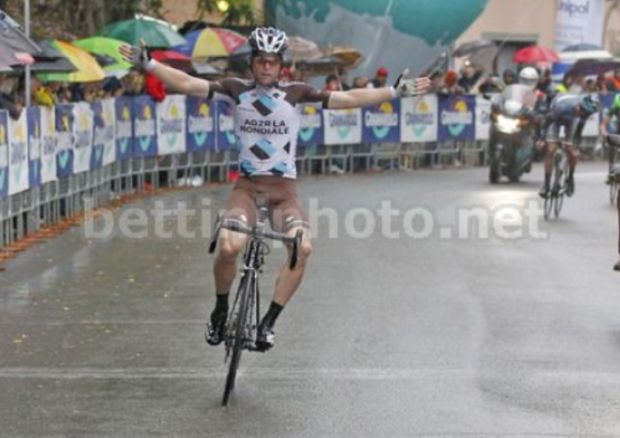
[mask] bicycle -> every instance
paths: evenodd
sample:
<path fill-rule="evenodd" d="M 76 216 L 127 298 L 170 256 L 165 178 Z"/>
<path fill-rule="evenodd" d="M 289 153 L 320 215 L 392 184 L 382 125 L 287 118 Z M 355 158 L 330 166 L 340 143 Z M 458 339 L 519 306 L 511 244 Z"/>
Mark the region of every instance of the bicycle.
<path fill-rule="evenodd" d="M 249 227 L 243 223 L 233 219 L 223 219 L 218 217 L 212 239 L 209 246 L 209 254 L 214 253 L 219 236 L 219 232 L 223 228 L 250 236 L 244 252 L 242 273 L 233 304 L 227 317 L 224 340 L 226 352 L 225 362 L 229 361 L 229 365 L 222 402 L 222 406 L 227 406 L 230 394 L 234 388 L 242 350 L 258 351 L 255 345 L 256 328 L 260 319 L 260 299 L 258 277 L 265 262 L 264 257 L 270 253 L 270 249 L 264 239 L 276 240 L 293 246 L 288 268 L 294 269 L 297 264 L 299 248 L 301 244 L 302 234 L 300 229 L 293 238 L 281 233 L 266 230 L 266 225 L 268 214 L 268 208 L 262 205 L 257 205 L 258 217 L 256 226 Z"/>
<path fill-rule="evenodd" d="M 616 134 L 608 134 L 606 137 L 606 141 L 609 147 L 609 153 L 614 155 L 614 160 L 609 162 L 609 173 L 612 177 L 609 183 L 609 196 L 610 204 L 613 205 L 617 202 L 618 194 L 620 187 L 620 135 Z"/>
<path fill-rule="evenodd" d="M 552 210 L 556 219 L 559 216 L 563 205 L 564 197 L 566 193 L 568 184 L 569 168 L 568 158 L 565 150 L 565 146 L 570 144 L 566 142 L 561 142 L 554 154 L 553 158 L 551 176 L 550 180 L 551 184 L 550 190 L 547 196 L 544 200 L 544 220 L 550 220 Z"/>

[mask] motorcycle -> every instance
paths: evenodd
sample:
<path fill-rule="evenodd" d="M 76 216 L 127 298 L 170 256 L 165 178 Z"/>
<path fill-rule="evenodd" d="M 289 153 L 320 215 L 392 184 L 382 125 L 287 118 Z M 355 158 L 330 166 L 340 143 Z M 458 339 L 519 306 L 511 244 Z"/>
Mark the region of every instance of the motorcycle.
<path fill-rule="evenodd" d="M 492 103 L 489 148 L 489 179 L 492 184 L 496 184 L 502 176 L 506 176 L 511 182 L 518 182 L 523 174 L 531 172 L 534 150 L 532 131 L 534 129 L 533 122 L 533 109 L 535 101 L 535 96 L 529 87 L 519 84 L 514 84 L 507 87 Z"/>

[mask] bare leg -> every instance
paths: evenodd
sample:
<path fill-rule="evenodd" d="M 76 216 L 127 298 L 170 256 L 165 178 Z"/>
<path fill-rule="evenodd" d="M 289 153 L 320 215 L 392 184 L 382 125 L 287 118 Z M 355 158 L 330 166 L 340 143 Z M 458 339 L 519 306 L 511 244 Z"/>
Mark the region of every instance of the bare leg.
<path fill-rule="evenodd" d="M 220 295 L 228 294 L 234 280 L 236 273 L 236 258 L 243 248 L 247 239 L 246 235 L 225 229 L 221 229 L 219 241 L 220 249 L 214 263 L 214 275 L 216 287 L 216 293 Z"/>
<path fill-rule="evenodd" d="M 290 230 L 287 234 L 293 237 L 300 228 L 303 232 L 302 243 L 299 249 L 297 265 L 292 271 L 287 262 L 281 270 L 276 282 L 274 296 L 273 300 L 281 306 L 285 306 L 298 288 L 302 280 L 304 274 L 306 263 L 312 251 L 310 233 L 308 229 L 296 227 Z M 290 258 L 292 248 L 288 248 Z"/>

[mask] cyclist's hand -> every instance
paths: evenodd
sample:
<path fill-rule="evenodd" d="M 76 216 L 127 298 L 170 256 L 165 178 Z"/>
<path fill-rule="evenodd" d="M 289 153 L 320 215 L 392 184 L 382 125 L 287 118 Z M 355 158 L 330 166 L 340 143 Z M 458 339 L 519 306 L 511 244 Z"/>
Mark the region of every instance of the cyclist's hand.
<path fill-rule="evenodd" d="M 398 98 L 412 96 L 427 93 L 431 83 L 429 77 L 411 78 L 410 76 L 409 69 L 405 69 L 398 77 L 394 86 L 395 93 Z"/>
<path fill-rule="evenodd" d="M 147 65 L 151 59 L 150 53 L 145 41 L 141 39 L 139 47 L 128 45 L 127 44 L 120 46 L 120 53 L 123 58 L 130 63 L 135 67 L 141 70 L 146 70 Z"/>

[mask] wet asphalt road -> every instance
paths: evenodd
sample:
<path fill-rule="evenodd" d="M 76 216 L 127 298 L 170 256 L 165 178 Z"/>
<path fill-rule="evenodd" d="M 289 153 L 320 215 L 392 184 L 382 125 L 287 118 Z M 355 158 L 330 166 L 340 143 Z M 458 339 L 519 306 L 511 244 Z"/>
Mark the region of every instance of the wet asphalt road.
<path fill-rule="evenodd" d="M 277 323 L 277 347 L 267 354 L 245 353 L 236 390 L 227 409 L 219 407 L 225 372 L 223 348 L 208 347 L 203 340 L 203 323 L 215 299 L 206 238 L 184 238 L 185 230 L 206 235 L 213 209 L 221 207 L 231 187 L 210 187 L 153 198 L 125 207 L 106 220 L 114 223 L 112 235 L 87 239 L 84 226 L 31 249 L 6 265 L 7 271 L 0 274 L 0 436 L 5 437 L 186 437 L 421 437 L 620 436 L 620 274 L 610 270 L 617 257 L 617 218 L 603 185 L 604 163 L 580 164 L 575 197 L 568 200 L 560 218 L 547 224 L 526 208 L 540 208 L 535 195 L 541 176 L 538 168 L 520 184 L 487 185 L 485 169 L 432 170 L 302 180 L 300 194 L 323 210 L 315 230 L 314 251 L 304 283 Z M 122 235 L 119 217 L 129 209 L 149 222 L 145 237 Z M 201 210 L 184 225 L 171 216 L 157 224 L 154 207 L 179 207 L 179 203 Z M 274 248 L 263 276 L 263 295 L 266 300 L 285 251 Z M 475 211 L 480 218 L 463 227 L 463 216 Z M 102 231 L 105 223 L 99 218 L 92 229 Z M 140 227 L 135 224 L 126 228 L 135 235 Z M 172 231 L 172 238 L 162 238 L 162 231 Z"/>

